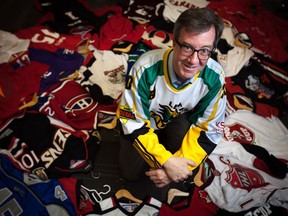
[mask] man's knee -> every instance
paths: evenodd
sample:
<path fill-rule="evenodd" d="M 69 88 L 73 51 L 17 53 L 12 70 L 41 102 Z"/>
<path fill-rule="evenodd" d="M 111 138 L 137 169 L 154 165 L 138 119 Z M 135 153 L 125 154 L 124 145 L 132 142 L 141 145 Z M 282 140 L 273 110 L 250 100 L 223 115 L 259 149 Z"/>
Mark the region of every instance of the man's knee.
<path fill-rule="evenodd" d="M 128 140 L 125 136 L 120 136 L 120 140 L 119 138 L 120 143 L 119 162 L 120 172 L 121 170 L 121 176 L 125 179 L 129 181 L 135 181 L 145 177 L 145 171 L 148 170 L 148 165 L 146 162 L 134 147 L 132 142 Z"/>

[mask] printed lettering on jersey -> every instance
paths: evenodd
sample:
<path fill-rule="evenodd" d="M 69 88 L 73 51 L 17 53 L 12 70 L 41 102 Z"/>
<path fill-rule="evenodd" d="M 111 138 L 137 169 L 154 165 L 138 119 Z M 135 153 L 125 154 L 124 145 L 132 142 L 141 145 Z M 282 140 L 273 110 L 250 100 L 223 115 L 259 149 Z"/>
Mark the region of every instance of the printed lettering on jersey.
<path fill-rule="evenodd" d="M 242 144 L 254 144 L 255 142 L 255 134 L 248 128 L 238 123 L 235 123 L 231 125 L 225 125 L 223 134 L 224 138 L 228 141 L 233 141 L 238 142 Z"/>
<path fill-rule="evenodd" d="M 11 144 L 8 149 L 2 149 L 1 152 L 9 157 L 20 169 L 25 171 L 34 174 L 43 180 L 48 180 L 46 169 L 49 169 L 54 161 L 63 154 L 64 148 L 67 143 L 67 139 L 72 135 L 68 132 L 61 129 L 57 129 L 53 137 L 53 140 L 50 146 L 45 147 L 42 151 L 36 150 L 18 138 L 14 137 L 11 140 Z"/>
<path fill-rule="evenodd" d="M 271 205 L 268 203 L 264 204 L 264 205 L 259 207 L 255 210 L 254 211 L 250 211 L 243 216 L 246 216 L 263 215 L 263 216 L 270 215 L 273 213 L 271 209 Z"/>
<path fill-rule="evenodd" d="M 60 44 L 67 38 L 60 36 L 60 34 L 56 32 L 52 32 L 47 29 L 41 29 L 41 35 L 40 33 L 36 33 L 31 39 L 32 42 L 35 43 L 40 43 L 55 44 L 59 45 Z"/>
<path fill-rule="evenodd" d="M 46 168 L 49 168 L 54 161 L 61 155 L 64 150 L 68 138 L 71 134 L 70 133 L 61 129 L 58 129 L 55 133 L 55 134 L 53 138 L 53 142 L 51 146 L 44 151 L 41 155 L 41 159 L 43 162 Z"/>
<path fill-rule="evenodd" d="M 215 125 L 217 127 L 212 130 L 215 132 L 222 133 L 224 129 L 224 122 L 216 122 Z"/>
<path fill-rule="evenodd" d="M 169 3 L 176 6 L 180 7 L 191 8 L 197 8 L 198 6 L 188 1 L 184 1 L 170 0 Z"/>
<path fill-rule="evenodd" d="M 254 188 L 262 187 L 268 184 L 270 184 L 265 182 L 264 178 L 255 170 L 248 168 L 236 163 L 235 164 L 231 164 L 229 160 L 225 159 L 225 157 L 221 156 L 219 158 L 221 162 L 223 162 L 225 165 L 226 163 L 229 168 L 229 170 L 225 172 L 227 176 L 226 175 L 225 181 L 229 184 L 234 188 L 239 188 L 247 190 L 249 192 Z"/>
<path fill-rule="evenodd" d="M 123 123 L 127 123 L 127 122 L 129 119 L 134 120 L 136 119 L 134 112 L 134 109 L 128 108 L 130 107 L 126 104 L 125 106 L 120 106 L 120 118 Z"/>

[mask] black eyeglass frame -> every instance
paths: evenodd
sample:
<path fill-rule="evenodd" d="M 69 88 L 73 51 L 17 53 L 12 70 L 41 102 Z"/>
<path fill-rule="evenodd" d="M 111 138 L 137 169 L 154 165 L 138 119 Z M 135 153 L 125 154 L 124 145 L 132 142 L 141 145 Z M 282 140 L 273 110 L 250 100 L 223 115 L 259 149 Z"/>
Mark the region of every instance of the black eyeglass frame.
<path fill-rule="evenodd" d="M 187 58 L 194 54 L 196 51 L 197 53 L 197 57 L 201 60 L 205 60 L 209 59 L 209 58 L 215 50 L 215 48 L 211 49 L 213 50 L 206 49 L 208 48 L 203 48 L 198 50 L 194 48 L 191 46 L 184 44 L 180 43 L 176 38 L 175 41 L 178 46 L 179 46 L 181 54 L 187 57 Z M 189 55 L 186 55 L 182 53 L 185 53 L 181 50 L 183 50 L 182 48 L 184 47 L 188 48 L 193 52 Z M 199 52 L 204 50 L 207 51 L 209 51 L 209 53 L 206 57 L 205 55 L 200 56 Z"/>

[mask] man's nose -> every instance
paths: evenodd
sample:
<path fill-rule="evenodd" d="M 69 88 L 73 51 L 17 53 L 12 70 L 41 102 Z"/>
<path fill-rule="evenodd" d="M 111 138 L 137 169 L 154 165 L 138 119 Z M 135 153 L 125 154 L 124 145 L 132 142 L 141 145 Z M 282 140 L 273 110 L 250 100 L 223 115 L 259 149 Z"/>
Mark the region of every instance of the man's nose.
<path fill-rule="evenodd" d="M 198 54 L 197 50 L 196 52 L 195 50 L 194 53 L 188 57 L 188 61 L 192 63 L 197 62 L 199 61 Z"/>

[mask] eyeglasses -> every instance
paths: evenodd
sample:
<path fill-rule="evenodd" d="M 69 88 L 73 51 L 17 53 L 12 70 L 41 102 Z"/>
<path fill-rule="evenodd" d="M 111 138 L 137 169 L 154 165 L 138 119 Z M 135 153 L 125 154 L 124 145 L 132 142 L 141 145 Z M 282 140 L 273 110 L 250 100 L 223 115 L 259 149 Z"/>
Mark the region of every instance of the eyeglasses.
<path fill-rule="evenodd" d="M 194 52 L 197 52 L 197 55 L 200 60 L 207 60 L 211 55 L 214 51 L 214 49 L 212 50 L 206 49 L 208 48 L 203 48 L 198 50 L 188 45 L 187 45 L 180 43 L 177 39 L 175 40 L 177 44 L 180 48 L 180 51 L 182 55 L 188 57 L 194 54 Z"/>

